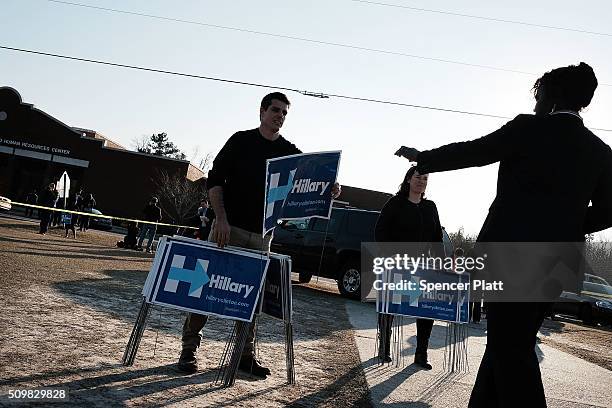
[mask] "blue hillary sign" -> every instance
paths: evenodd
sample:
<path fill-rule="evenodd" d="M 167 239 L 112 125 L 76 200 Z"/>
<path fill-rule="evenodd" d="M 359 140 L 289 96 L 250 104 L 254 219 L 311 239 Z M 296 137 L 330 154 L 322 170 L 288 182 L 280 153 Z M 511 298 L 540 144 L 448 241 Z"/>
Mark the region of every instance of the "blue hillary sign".
<path fill-rule="evenodd" d="M 448 271 L 417 268 L 412 274 L 410 271 L 393 269 L 387 270 L 380 275 L 374 286 L 377 292 L 377 312 L 396 315 L 403 315 L 462 323 L 467 323 L 469 319 L 469 297 L 470 279 L 469 274 L 459 274 Z"/>
<path fill-rule="evenodd" d="M 332 197 L 331 192 L 336 180 L 340 158 L 340 151 L 292 155 L 267 161 L 266 182 L 266 194 L 264 210 L 264 234 L 274 228 L 279 220 L 286 220 L 315 217 L 330 218 Z"/>
<path fill-rule="evenodd" d="M 152 278 L 148 279 L 152 284 L 151 303 L 168 306 L 178 309 L 201 314 L 214 315 L 225 318 L 247 321 L 251 321 L 259 298 L 269 261 L 265 256 L 236 249 L 221 249 L 202 241 L 197 243 L 183 242 L 171 239 L 164 240 L 164 247 L 159 258 L 155 261 L 151 272 Z"/>

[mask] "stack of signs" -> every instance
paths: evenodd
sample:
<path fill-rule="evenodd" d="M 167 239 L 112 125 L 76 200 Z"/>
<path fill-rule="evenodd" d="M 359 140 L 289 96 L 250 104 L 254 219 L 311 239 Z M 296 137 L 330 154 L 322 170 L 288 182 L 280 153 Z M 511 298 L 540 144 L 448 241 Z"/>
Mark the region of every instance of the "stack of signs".
<path fill-rule="evenodd" d="M 253 321 L 260 294 L 264 296 L 261 303 L 261 311 L 284 321 L 285 331 L 287 376 L 289 384 L 295 384 L 295 378 L 293 346 L 291 276 L 291 260 L 289 256 L 235 247 L 218 248 L 215 243 L 177 236 L 171 237 L 164 236 L 160 239 L 152 267 L 143 287 L 143 303 L 124 354 L 123 363 L 129 367 L 133 364 L 144 330 L 150 305 L 153 304 L 199 314 L 212 315 L 227 319 L 248 322 Z M 224 385 L 229 386 L 233 384 L 243 347 L 233 334 L 228 340 L 220 368 L 231 354 L 227 369 L 223 369 Z"/>
<path fill-rule="evenodd" d="M 287 380 L 289 384 L 295 384 L 294 352 L 293 339 L 292 316 L 292 297 L 291 274 L 291 257 L 284 255 L 270 253 L 270 261 L 267 272 L 262 303 L 262 312 L 276 318 L 284 321 L 285 331 L 285 341 Z"/>
<path fill-rule="evenodd" d="M 262 305 L 262 312 L 288 323 L 292 321 L 292 298 L 291 275 L 291 258 L 285 255 L 270 253 L 270 261 L 266 275 Z"/>
<path fill-rule="evenodd" d="M 251 322 L 253 317 L 269 264 L 269 258 L 264 254 L 233 247 L 218 248 L 215 243 L 180 237 L 161 237 L 154 262 L 143 289 L 143 295 L 148 303 L 154 304 L 199 314 L 213 315 L 223 318 Z"/>
<path fill-rule="evenodd" d="M 278 221 L 314 217 L 330 218 L 332 197 L 331 191 L 336 180 L 340 158 L 340 151 L 292 155 L 268 160 L 266 174 L 266 189 L 264 211 L 264 219 L 263 236 L 275 227 Z"/>
<path fill-rule="evenodd" d="M 459 323 L 469 323 L 469 288 L 470 278 L 469 274 L 460 274 L 448 271 L 418 268 L 414 271 L 387 269 L 381 275 L 381 290 L 377 290 L 377 312 L 395 315 L 403 315 Z M 441 289 L 425 290 L 421 282 L 429 284 L 441 283 Z M 390 289 L 388 284 L 394 284 L 394 289 Z M 458 288 L 455 290 L 443 290 L 446 288 Z"/>

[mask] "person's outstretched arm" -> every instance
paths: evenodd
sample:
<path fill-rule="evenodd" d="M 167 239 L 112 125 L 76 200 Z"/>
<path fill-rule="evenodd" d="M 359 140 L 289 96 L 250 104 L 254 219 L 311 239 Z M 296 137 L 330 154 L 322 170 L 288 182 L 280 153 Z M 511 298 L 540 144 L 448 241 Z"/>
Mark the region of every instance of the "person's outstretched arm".
<path fill-rule="evenodd" d="M 450 144 L 434 149 L 420 152 L 414 148 L 402 146 L 395 154 L 418 163 L 418 170 L 420 174 L 424 174 L 486 165 L 494 163 L 519 152 L 527 147 L 522 145 L 523 136 L 528 132 L 527 127 L 534 117 L 530 115 L 520 115 L 499 129 L 490 134 L 475 140 Z"/>

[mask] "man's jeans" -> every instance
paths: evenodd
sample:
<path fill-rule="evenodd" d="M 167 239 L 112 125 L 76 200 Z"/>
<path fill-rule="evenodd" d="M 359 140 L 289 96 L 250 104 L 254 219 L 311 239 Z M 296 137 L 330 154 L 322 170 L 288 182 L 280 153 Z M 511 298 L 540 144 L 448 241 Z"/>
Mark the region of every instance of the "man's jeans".
<path fill-rule="evenodd" d="M 140 232 L 137 245 L 139 247 L 141 247 L 145 238 L 148 237 L 148 240 L 146 248 L 147 251 L 150 251 L 156 232 L 157 225 L 153 224 L 144 224 Z"/>
<path fill-rule="evenodd" d="M 202 336 L 201 331 L 207 322 L 208 316 L 191 313 L 188 313 L 183 327 L 182 336 L 182 346 L 184 350 L 195 350 L 199 347 Z M 229 245 L 251 249 L 269 251 L 271 240 L 271 234 L 262 239 L 261 234 L 234 227 L 231 227 Z M 252 356 L 254 352 L 255 316 L 252 323 L 237 321 L 236 325 L 245 324 L 250 325 L 244 349 L 242 355 L 245 356 Z M 208 241 L 212 241 L 212 232 L 215 228 L 214 221 Z"/>

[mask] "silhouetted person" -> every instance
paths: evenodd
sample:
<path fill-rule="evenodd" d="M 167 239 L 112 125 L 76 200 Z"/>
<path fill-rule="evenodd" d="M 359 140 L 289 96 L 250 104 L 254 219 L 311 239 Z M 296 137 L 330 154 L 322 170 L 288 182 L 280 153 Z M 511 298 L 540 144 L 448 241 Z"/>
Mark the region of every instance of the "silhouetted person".
<path fill-rule="evenodd" d="M 74 240 L 76 237 L 76 230 L 75 226 L 76 222 L 76 215 L 71 213 L 64 213 L 63 222 L 64 220 L 65 236 L 66 239 L 69 235 L 69 231 L 72 231 Z M 73 196 L 67 200 L 66 209 L 71 211 L 75 211 L 77 207 L 77 196 Z"/>
<path fill-rule="evenodd" d="M 81 211 L 88 213 L 92 213 L 96 205 L 96 201 L 92 193 L 87 194 L 82 203 L 83 210 Z M 82 215 L 81 218 L 79 231 L 86 231 L 89 227 L 90 215 Z"/>
<path fill-rule="evenodd" d="M 37 205 L 38 203 L 38 195 L 36 191 L 37 190 L 33 190 L 27 195 L 26 199 L 26 203 L 28 204 Z M 30 207 L 26 207 L 25 214 L 26 217 L 32 217 L 34 213 L 34 208 Z"/>
<path fill-rule="evenodd" d="M 58 211 L 53 211 L 51 216 L 51 220 L 50 225 L 53 227 L 61 226 L 61 224 L 62 212 Z M 64 209 L 64 199 L 58 196 L 58 200 L 56 200 L 56 208 L 60 209 Z M 58 193 L 59 195 L 59 190 Z"/>
<path fill-rule="evenodd" d="M 84 198 L 83 188 L 79 188 L 77 192 L 75 194 L 75 211 L 82 212 L 84 207 L 83 207 L 85 196 Z M 77 214 L 73 214 L 73 219 L 74 217 L 73 223 L 76 225 L 80 225 L 81 216 Z"/>
<path fill-rule="evenodd" d="M 476 140 L 451 144 L 428 151 L 420 152 L 413 148 L 402 147 L 395 153 L 417 162 L 419 171 L 429 173 L 499 163 L 497 193 L 478 238 L 479 242 L 583 242 L 585 235 L 612 227 L 612 150 L 586 127 L 578 111 L 590 104 L 598 82 L 591 67 L 584 63 L 577 66 L 561 67 L 546 73 L 535 82 L 533 89 L 536 102 L 534 115 L 520 115 L 495 132 Z M 487 344 L 470 400 L 469 407 L 546 407 L 546 402 L 535 350 L 536 336 L 548 308 L 549 303 L 499 303 L 487 302 Z"/>
<path fill-rule="evenodd" d="M 121 248 L 130 249 L 136 249 L 137 245 L 137 239 L 139 230 L 136 222 L 129 221 L 127 227 L 127 235 L 125 235 L 123 241 L 117 242 L 117 246 Z"/>
<path fill-rule="evenodd" d="M 202 240 L 207 240 L 210 232 L 210 228 L 212 223 L 212 218 L 211 216 L 212 210 L 209 205 L 208 199 L 202 199 L 199 207 L 197 211 L 200 223 L 199 224 L 199 238 Z"/>
<path fill-rule="evenodd" d="M 161 209 L 158 205 L 158 198 L 153 196 L 143 210 L 144 221 L 150 221 L 151 223 L 144 223 L 139 227 L 141 228 L 138 240 L 137 247 L 142 249 L 142 245 L 145 238 L 148 238 L 145 252 L 150 253 L 157 229 L 157 225 L 153 223 L 157 223 L 161 221 L 162 218 Z"/>
<path fill-rule="evenodd" d="M 44 207 L 55 208 L 58 198 L 59 194 L 55 187 L 55 183 L 50 183 L 45 190 L 41 193 L 39 200 L 39 204 Z M 39 234 L 45 235 L 48 230 L 49 225 L 53 211 L 46 209 L 39 210 L 40 224 Z"/>

